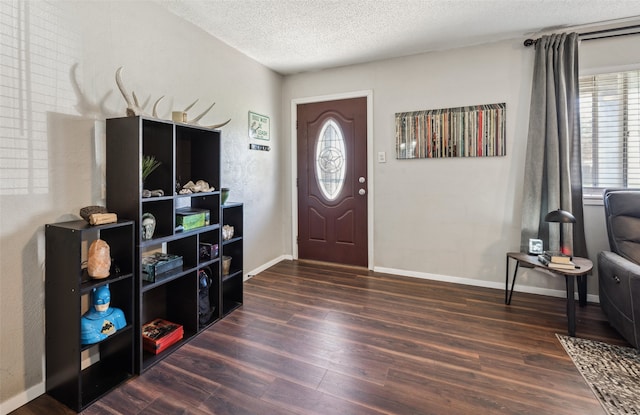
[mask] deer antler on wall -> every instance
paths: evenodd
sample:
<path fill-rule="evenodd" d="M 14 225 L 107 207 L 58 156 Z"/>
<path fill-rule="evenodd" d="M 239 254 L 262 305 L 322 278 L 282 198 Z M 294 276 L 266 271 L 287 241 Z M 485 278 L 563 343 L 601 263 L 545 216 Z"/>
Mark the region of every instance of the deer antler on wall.
<path fill-rule="evenodd" d="M 115 79 L 117 85 L 127 104 L 126 115 L 130 116 L 149 115 L 144 112 L 144 108 L 140 105 L 137 97 L 134 91 L 129 94 L 122 81 L 121 73 L 124 67 L 119 67 L 116 71 Z M 199 121 L 212 109 L 215 104 L 215 101 L 202 113 L 191 120 L 189 120 L 185 123 L 192 125 L 213 129 L 222 127 L 229 123 L 231 119 L 221 123 L 205 126 L 199 124 Z M 157 114 L 157 109 L 160 102 L 164 97 L 163 95 L 154 102 L 151 116 L 155 118 L 159 118 Z M 184 111 L 185 113 L 195 105 L 199 101 L 197 100 L 190 105 L 186 107 Z"/>
<path fill-rule="evenodd" d="M 211 110 L 215 104 L 215 101 L 203 112 L 199 115 L 192 119 L 187 121 L 187 124 L 195 125 L 199 126 L 199 120 Z M 204 126 L 204 127 L 213 129 L 221 127 L 229 123 L 232 120 L 230 119 L 222 123 L 208 126 Z M 183 112 L 187 112 L 198 102 L 197 98 L 193 103 L 186 107 Z"/>

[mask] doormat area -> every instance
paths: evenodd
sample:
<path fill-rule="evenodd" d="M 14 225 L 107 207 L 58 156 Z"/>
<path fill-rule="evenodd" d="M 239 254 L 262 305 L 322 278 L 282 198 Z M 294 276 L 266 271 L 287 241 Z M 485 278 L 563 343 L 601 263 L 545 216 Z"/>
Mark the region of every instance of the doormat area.
<path fill-rule="evenodd" d="M 612 345 L 595 341 L 556 334 L 558 339 L 591 389 L 594 393 L 607 413 L 611 415 L 640 415 L 640 353 L 637 349 Z"/>

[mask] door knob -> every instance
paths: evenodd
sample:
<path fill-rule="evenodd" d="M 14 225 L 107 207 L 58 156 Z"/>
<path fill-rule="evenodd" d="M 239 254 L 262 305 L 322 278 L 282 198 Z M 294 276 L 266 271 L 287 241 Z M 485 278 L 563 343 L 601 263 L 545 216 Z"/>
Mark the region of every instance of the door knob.
<path fill-rule="evenodd" d="M 358 192 L 361 196 L 366 194 L 366 193 L 365 189 L 361 188 Z"/>

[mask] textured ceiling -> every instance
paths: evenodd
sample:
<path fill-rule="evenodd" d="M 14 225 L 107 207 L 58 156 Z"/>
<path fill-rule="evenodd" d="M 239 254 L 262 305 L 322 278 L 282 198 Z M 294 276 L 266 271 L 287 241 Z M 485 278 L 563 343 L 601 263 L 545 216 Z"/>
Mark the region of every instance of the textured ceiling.
<path fill-rule="evenodd" d="M 624 21 L 637 20 L 640 15 L 640 1 L 636 0 L 339 0 L 155 0 L 162 6 L 257 61 L 282 74 L 289 74 L 322 69 L 514 38 L 522 38 L 552 29 L 588 25 L 598 22 Z"/>

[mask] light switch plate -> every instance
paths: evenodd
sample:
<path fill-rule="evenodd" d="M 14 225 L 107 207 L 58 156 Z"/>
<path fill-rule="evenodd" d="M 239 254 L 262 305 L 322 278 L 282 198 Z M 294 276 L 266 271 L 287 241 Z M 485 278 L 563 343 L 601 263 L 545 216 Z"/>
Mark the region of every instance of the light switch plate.
<path fill-rule="evenodd" d="M 386 152 L 378 152 L 378 162 L 381 163 L 385 163 L 386 161 Z"/>

